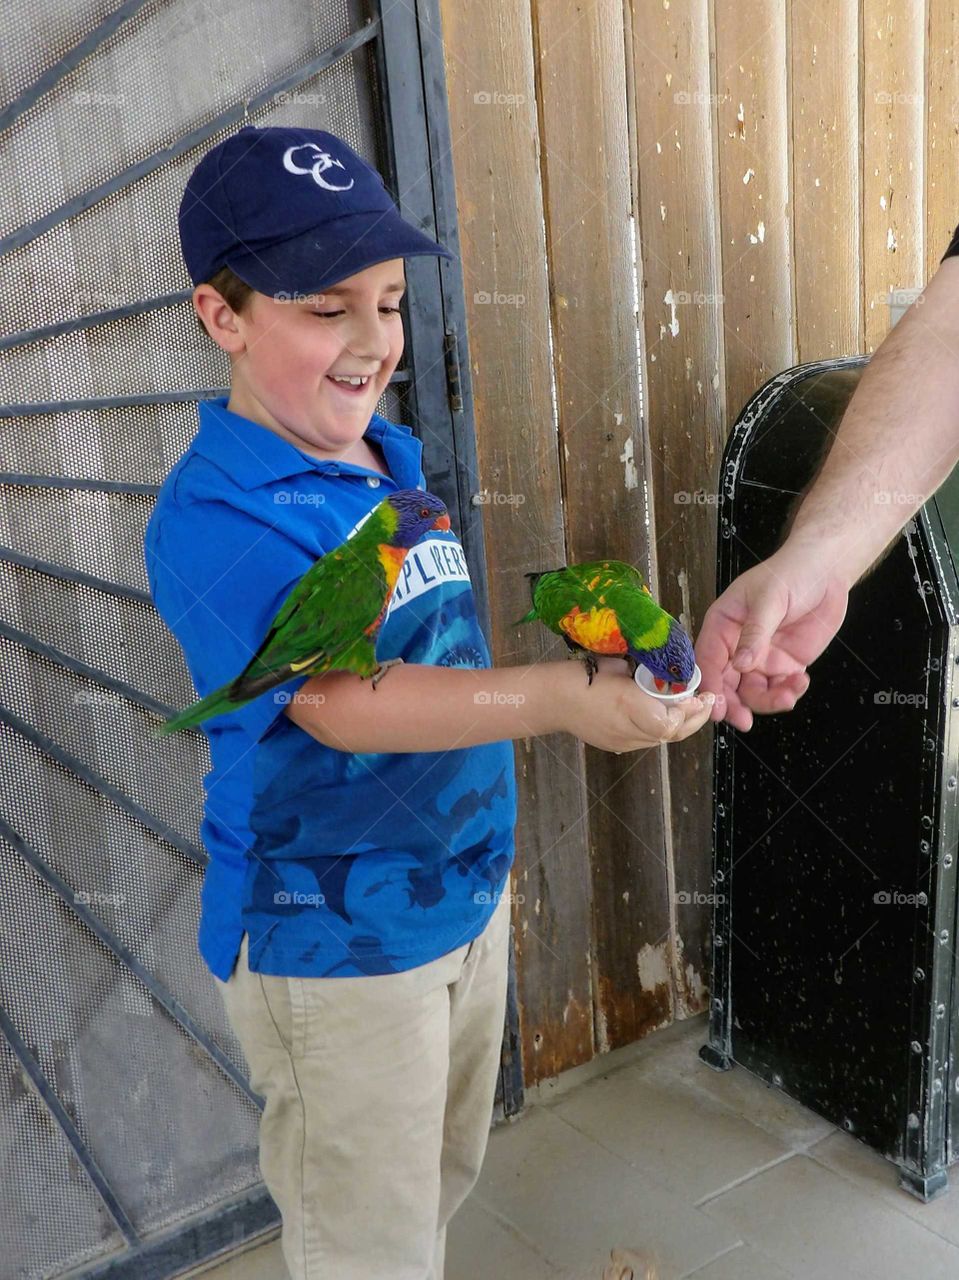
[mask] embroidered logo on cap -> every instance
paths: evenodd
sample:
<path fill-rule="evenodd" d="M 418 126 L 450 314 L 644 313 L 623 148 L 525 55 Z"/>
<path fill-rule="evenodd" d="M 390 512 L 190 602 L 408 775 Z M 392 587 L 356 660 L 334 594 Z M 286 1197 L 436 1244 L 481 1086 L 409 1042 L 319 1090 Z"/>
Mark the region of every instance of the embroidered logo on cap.
<path fill-rule="evenodd" d="M 325 180 L 322 175 L 334 165 L 345 171 L 344 165 L 315 143 L 307 143 L 288 147 L 283 156 L 283 165 L 286 170 L 295 174 L 312 174 L 313 180 L 320 186 L 329 191 L 347 191 L 354 185 L 353 177 L 347 186 L 336 186 Z M 317 154 L 313 164 L 304 168 L 295 163 L 293 157 L 295 153 L 304 150 L 309 150 Z"/>

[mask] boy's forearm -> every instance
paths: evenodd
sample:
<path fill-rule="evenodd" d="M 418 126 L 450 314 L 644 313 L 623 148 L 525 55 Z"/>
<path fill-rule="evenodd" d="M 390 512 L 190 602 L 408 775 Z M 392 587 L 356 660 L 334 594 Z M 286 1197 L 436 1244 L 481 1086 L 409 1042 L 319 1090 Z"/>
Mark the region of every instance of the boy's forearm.
<path fill-rule="evenodd" d="M 343 671 L 309 678 L 299 689 L 285 711 L 292 720 L 324 744 L 348 753 L 440 751 L 560 731 L 561 726 L 549 696 L 549 673 L 560 664 L 546 663 L 515 667 L 475 669 L 406 664 L 391 667 L 373 689 L 371 681 Z"/>
<path fill-rule="evenodd" d="M 822 469 L 796 511 L 787 541 L 791 549 L 805 548 L 852 585 L 876 565 L 902 528 L 951 472 L 959 457 L 959 257 L 944 261 L 919 300 L 903 315 L 865 368 Z"/>

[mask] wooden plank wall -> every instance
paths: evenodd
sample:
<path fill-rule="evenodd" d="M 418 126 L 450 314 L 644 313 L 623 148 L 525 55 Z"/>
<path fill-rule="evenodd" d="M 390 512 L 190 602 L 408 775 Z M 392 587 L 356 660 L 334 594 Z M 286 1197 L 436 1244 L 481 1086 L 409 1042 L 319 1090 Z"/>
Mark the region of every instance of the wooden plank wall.
<path fill-rule="evenodd" d="M 647 572 L 656 595 L 695 635 L 715 591 L 715 481 L 724 440 L 743 403 L 769 376 L 796 363 L 875 349 L 889 329 L 888 291 L 920 287 L 934 271 L 959 219 L 959 20 L 947 0 L 535 0 L 526 5 L 494 0 L 440 0 L 456 178 L 480 464 L 477 488 L 495 496 L 485 507 L 495 662 L 505 665 L 564 656 L 545 631 L 509 625 L 527 606 L 525 571 L 607 554 L 630 560 Z M 709 910 L 694 899 L 710 890 L 711 730 L 676 748 L 617 759 L 562 736 L 516 743 L 520 799 L 514 906 L 525 1075 L 530 1084 L 707 1007 Z"/>

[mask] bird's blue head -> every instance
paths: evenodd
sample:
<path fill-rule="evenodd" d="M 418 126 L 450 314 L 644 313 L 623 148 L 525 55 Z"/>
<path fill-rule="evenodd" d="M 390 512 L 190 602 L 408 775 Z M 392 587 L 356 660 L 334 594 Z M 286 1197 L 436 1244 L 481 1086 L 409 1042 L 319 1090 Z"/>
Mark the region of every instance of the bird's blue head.
<path fill-rule="evenodd" d="M 695 669 L 695 659 L 693 647 L 688 634 L 678 621 L 671 619 L 669 636 L 665 644 L 659 648 L 649 651 L 642 656 L 642 662 L 651 672 L 657 687 L 661 691 L 668 685 L 668 692 L 675 694 L 683 692 L 688 682 L 692 679 Z"/>
<path fill-rule="evenodd" d="M 396 491 L 385 500 L 398 516 L 397 527 L 389 539 L 392 545 L 409 549 L 427 532 L 432 529 L 447 531 L 451 528 L 449 515 L 445 504 L 436 496 L 417 488 Z"/>

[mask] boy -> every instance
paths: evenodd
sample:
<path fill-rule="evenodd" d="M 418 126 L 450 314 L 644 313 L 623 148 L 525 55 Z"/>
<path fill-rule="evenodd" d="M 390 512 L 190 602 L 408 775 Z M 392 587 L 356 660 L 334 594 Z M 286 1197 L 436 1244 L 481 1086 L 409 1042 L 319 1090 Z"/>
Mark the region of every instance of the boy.
<path fill-rule="evenodd" d="M 485 1150 L 504 1026 L 515 797 L 512 739 L 566 729 L 608 750 L 631 750 L 685 737 L 706 722 L 710 708 L 695 698 L 669 712 L 642 693 L 610 659 L 589 687 L 579 662 L 494 670 L 476 616 L 463 551 L 453 532 L 436 531 L 410 551 L 379 637 L 378 656 L 404 658 L 376 687 L 346 672 L 297 679 L 207 723 L 211 754 L 202 834 L 211 858 L 203 884 L 199 941 L 251 1070 L 251 1086 L 266 1098 L 259 1134 L 262 1177 L 283 1215 L 282 1249 L 293 1280 L 442 1280 L 446 1222 L 474 1185 Z M 418 439 L 373 412 L 404 350 L 399 307 L 406 256 L 452 254 L 401 219 L 377 173 L 335 135 L 310 129 L 244 127 L 204 156 L 188 182 L 179 213 L 180 237 L 200 324 L 231 357 L 231 395 L 199 404 L 199 431 L 164 483 L 145 537 L 149 584 L 159 612 L 179 640 L 198 693 L 204 695 L 244 667 L 289 591 L 317 557 L 343 542 L 387 492 L 426 486 Z"/>

